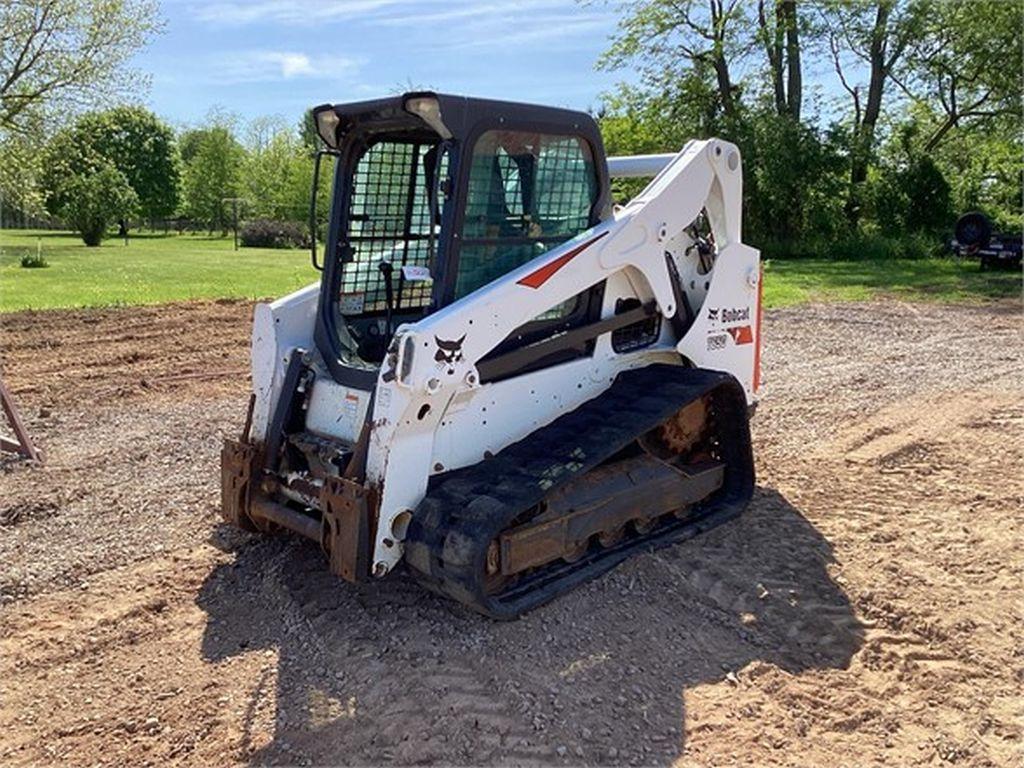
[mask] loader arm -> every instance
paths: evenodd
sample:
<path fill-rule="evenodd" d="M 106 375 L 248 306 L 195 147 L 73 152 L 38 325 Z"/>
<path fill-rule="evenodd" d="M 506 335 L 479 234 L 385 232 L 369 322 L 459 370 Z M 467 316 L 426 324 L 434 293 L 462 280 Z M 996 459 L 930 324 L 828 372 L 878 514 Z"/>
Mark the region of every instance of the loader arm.
<path fill-rule="evenodd" d="M 586 289 L 620 272 L 667 321 L 680 316 L 680 288 L 666 258 L 666 246 L 706 210 L 719 252 L 706 299 L 726 309 L 744 308 L 748 316 L 755 315 L 759 285 L 758 252 L 741 244 L 740 215 L 742 176 L 738 149 L 726 141 L 710 140 L 689 142 L 640 194 L 611 218 L 415 324 L 400 327 L 379 378 L 367 464 L 367 481 L 383 489 L 373 554 L 374 574 L 383 575 L 402 559 L 402 537 L 435 468 L 434 436 L 460 394 L 492 386 L 482 382 L 479 363 L 518 327 Z M 637 364 L 648 362 L 652 354 L 664 353 L 666 360 L 725 371 L 736 377 L 753 400 L 755 343 L 709 350 L 707 317 L 696 307 L 697 315 L 687 319 L 687 333 L 672 346 L 652 349 Z M 515 431 L 504 433 L 500 445 L 479 441 L 477 462 L 523 435 Z M 595 388 L 587 386 L 585 394 L 592 396 Z"/>

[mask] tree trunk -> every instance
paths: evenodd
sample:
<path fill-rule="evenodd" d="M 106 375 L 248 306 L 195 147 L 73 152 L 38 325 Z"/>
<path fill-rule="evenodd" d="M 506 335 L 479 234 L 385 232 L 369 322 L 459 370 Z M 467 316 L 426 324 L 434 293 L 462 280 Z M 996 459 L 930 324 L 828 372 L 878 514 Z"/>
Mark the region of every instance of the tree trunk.
<path fill-rule="evenodd" d="M 802 101 L 802 76 L 796 0 L 785 0 L 781 3 L 782 15 L 785 20 L 787 71 L 788 111 L 795 121 L 800 121 Z"/>
<path fill-rule="evenodd" d="M 779 116 L 791 116 L 795 121 L 800 121 L 802 101 L 802 74 L 797 9 L 797 0 L 774 0 L 774 22 L 769 24 L 764 0 L 758 0 L 758 22 L 771 73 L 775 108 Z"/>
<path fill-rule="evenodd" d="M 936 148 L 943 138 L 958 122 L 959 116 L 954 114 L 949 116 L 942 124 L 932 135 L 925 144 L 924 151 L 929 153 Z"/>
<path fill-rule="evenodd" d="M 879 0 L 869 53 L 870 73 L 868 93 L 860 123 L 855 126 L 851 156 L 850 192 L 846 206 L 847 217 L 852 226 L 856 226 L 860 220 L 862 190 L 867 174 L 870 155 L 873 146 L 875 130 L 880 113 L 885 82 L 891 62 L 887 63 L 885 59 L 885 44 L 890 4 L 887 0 Z"/>
<path fill-rule="evenodd" d="M 722 55 L 716 54 L 713 61 L 713 66 L 715 71 L 720 97 L 725 115 L 731 118 L 736 116 L 736 112 L 735 101 L 733 96 L 731 80 L 727 62 Z"/>
<path fill-rule="evenodd" d="M 725 34 L 725 25 L 727 21 L 727 15 L 721 0 L 711 0 L 710 4 L 711 22 L 711 29 L 714 45 L 712 56 L 712 62 L 715 72 L 723 110 L 726 116 L 732 118 L 736 116 L 736 107 L 728 65 L 724 52 Z"/>
<path fill-rule="evenodd" d="M 769 27 L 765 6 L 765 0 L 758 0 L 758 21 L 765 50 L 771 72 L 776 113 L 782 115 L 787 112 L 787 108 L 783 70 L 783 57 L 781 15 L 781 4 L 776 0 L 775 9 L 775 26 Z"/>

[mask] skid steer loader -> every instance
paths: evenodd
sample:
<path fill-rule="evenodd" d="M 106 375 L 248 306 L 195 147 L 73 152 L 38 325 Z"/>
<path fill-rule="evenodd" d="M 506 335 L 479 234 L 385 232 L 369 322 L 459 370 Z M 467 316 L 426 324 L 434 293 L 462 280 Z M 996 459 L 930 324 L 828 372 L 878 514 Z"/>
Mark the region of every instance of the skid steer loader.
<path fill-rule="evenodd" d="M 761 277 L 758 252 L 741 241 L 741 166 L 738 148 L 721 140 L 691 141 L 677 155 L 606 159 L 596 123 L 582 112 L 416 91 L 380 100 L 317 107 L 313 112 L 325 149 L 317 158 L 311 218 L 315 230 L 316 179 L 323 154 L 335 157 L 333 194 L 322 264 L 314 243 L 313 263 L 323 271 L 320 282 L 254 310 L 252 346 L 252 397 L 243 437 L 225 442 L 222 454 L 223 517 L 247 531 L 292 531 L 319 542 L 333 571 L 351 582 L 382 577 L 403 563 L 424 586 L 494 618 L 512 618 L 607 570 L 637 551 L 682 540 L 739 514 L 752 496 L 754 477 L 748 418 L 758 385 Z M 620 209 L 611 206 L 610 175 L 655 176 L 641 193 Z"/>

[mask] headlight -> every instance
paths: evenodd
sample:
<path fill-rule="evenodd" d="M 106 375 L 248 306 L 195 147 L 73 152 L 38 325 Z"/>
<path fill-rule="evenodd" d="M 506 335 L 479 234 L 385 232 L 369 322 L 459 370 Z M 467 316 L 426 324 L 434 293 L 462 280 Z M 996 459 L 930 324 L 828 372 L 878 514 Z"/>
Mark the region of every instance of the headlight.
<path fill-rule="evenodd" d="M 403 106 L 406 111 L 419 117 L 440 135 L 442 139 L 450 139 L 453 135 L 443 121 L 437 96 L 413 96 L 406 99 Z"/>
<path fill-rule="evenodd" d="M 340 120 L 332 105 L 324 105 L 314 109 L 313 113 L 318 134 L 328 147 L 335 149 L 337 148 L 337 130 Z"/>

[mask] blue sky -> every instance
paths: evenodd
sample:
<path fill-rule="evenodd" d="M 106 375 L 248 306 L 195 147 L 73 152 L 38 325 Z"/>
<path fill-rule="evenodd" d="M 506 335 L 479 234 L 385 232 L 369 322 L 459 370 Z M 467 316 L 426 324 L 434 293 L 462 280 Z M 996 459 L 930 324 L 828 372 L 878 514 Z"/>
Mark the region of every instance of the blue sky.
<path fill-rule="evenodd" d="M 581 6 L 570 0 L 301 0 L 163 0 L 162 9 L 167 28 L 134 62 L 153 78 L 146 102 L 160 115 L 178 125 L 198 123 L 216 105 L 247 120 L 260 115 L 279 115 L 292 122 L 310 105 L 372 98 L 415 87 L 585 109 L 600 104 L 599 94 L 630 74 L 595 71 L 594 64 L 616 27 L 615 8 L 599 3 Z"/>

